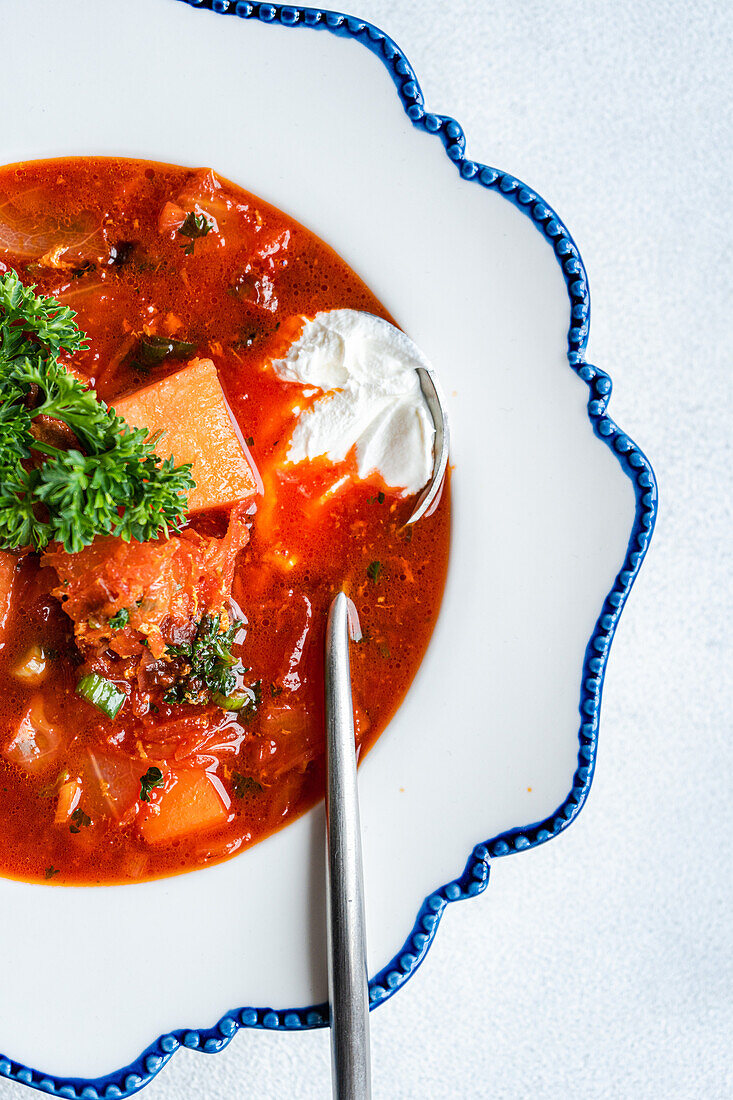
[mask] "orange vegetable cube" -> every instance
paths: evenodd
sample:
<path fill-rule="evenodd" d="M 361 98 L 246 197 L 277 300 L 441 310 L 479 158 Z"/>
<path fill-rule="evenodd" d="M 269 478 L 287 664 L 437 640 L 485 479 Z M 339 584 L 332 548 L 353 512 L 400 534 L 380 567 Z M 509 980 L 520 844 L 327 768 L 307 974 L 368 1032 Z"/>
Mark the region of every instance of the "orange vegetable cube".
<path fill-rule="evenodd" d="M 192 475 L 197 485 L 189 494 L 189 509 L 191 513 L 214 507 L 226 506 L 253 497 L 258 491 L 258 478 L 250 464 L 243 440 L 227 406 L 214 363 L 208 359 L 194 359 L 182 370 L 116 401 L 114 405 L 116 412 L 135 427 L 147 427 L 151 434 L 160 430 L 165 432 L 155 449 L 165 459 L 172 454 L 177 464 L 192 463 Z"/>
<path fill-rule="evenodd" d="M 172 786 L 167 781 L 161 798 L 148 807 L 141 822 L 140 831 L 143 839 L 149 843 L 159 843 L 173 840 L 223 824 L 227 821 L 230 800 L 219 780 L 208 772 L 198 769 L 181 769 L 175 774 Z"/>
<path fill-rule="evenodd" d="M 82 791 L 79 781 L 75 779 L 63 783 L 59 790 L 56 811 L 54 820 L 56 824 L 63 824 L 67 822 L 78 805 L 80 800 Z"/>

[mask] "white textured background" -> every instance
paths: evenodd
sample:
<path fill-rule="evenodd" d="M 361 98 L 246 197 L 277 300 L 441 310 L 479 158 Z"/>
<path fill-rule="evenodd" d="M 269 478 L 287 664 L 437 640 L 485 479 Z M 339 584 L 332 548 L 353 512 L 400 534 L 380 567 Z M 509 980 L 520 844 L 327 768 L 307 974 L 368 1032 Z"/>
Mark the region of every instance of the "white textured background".
<path fill-rule="evenodd" d="M 661 503 L 656 535 L 614 642 L 607 675 L 598 768 L 589 802 L 572 829 L 548 845 L 493 864 L 490 887 L 480 899 L 449 907 L 425 965 L 400 994 L 372 1014 L 375 1100 L 462 1098 L 620 1100 L 733 1097 L 733 902 L 731 754 L 731 371 L 732 64 L 733 6 L 722 2 L 478 0 L 354 0 L 354 11 L 388 31 L 404 49 L 418 73 L 429 110 L 455 115 L 466 131 L 468 155 L 512 172 L 542 193 L 569 225 L 589 269 L 593 306 L 589 359 L 610 372 L 615 387 L 609 412 L 648 454 L 659 476 Z M 146 1100 L 250 1098 L 260 1100 L 312 1100 L 330 1095 L 328 1035 L 240 1032 L 225 1052 L 212 1056 L 180 1051 L 144 1094 Z M 0 1097 L 27 1100 L 28 1090 L 0 1081 Z"/>

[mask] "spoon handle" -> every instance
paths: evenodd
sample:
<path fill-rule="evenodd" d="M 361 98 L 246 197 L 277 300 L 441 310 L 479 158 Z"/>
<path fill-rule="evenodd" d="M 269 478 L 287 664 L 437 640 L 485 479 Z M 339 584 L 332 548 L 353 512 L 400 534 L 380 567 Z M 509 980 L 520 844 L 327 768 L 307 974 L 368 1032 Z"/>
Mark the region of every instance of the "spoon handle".
<path fill-rule="evenodd" d="M 344 593 L 339 593 L 330 606 L 326 636 L 325 685 L 326 695 L 327 785 L 326 795 L 329 980 L 333 1097 L 337 1100 L 367 1100 L 371 1097 L 369 1038 L 369 1002 L 367 976 L 361 841 L 357 785 L 352 696 L 350 678 L 348 601 Z"/>

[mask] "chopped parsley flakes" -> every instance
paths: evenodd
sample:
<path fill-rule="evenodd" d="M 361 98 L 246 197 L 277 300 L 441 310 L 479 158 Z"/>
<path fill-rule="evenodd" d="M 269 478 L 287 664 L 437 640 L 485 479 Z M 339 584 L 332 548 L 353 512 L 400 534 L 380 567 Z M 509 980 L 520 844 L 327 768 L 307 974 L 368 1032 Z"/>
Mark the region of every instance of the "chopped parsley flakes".
<path fill-rule="evenodd" d="M 382 563 L 378 561 L 372 561 L 367 568 L 367 575 L 372 582 L 376 583 L 378 580 L 383 569 Z"/>
<path fill-rule="evenodd" d="M 200 213 L 190 212 L 186 216 L 182 224 L 178 229 L 178 234 L 189 238 L 189 243 L 183 246 L 184 255 L 192 255 L 194 251 L 195 240 L 207 236 L 211 230 L 215 228 L 216 223 L 204 214 Z"/>
<path fill-rule="evenodd" d="M 140 777 L 141 787 L 140 800 L 146 802 L 150 802 L 150 793 L 152 789 L 163 785 L 163 773 L 158 767 L 152 766 Z"/>

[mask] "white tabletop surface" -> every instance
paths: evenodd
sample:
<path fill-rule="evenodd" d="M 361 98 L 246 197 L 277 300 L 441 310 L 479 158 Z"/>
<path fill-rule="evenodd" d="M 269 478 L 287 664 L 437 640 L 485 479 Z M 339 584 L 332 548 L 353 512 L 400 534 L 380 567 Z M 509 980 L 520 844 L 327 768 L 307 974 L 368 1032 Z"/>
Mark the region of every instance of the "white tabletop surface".
<path fill-rule="evenodd" d="M 372 1014 L 374 1095 L 379 1100 L 491 1097 L 496 1100 L 724 1098 L 733 1095 L 733 954 L 731 950 L 731 584 L 731 289 L 731 13 L 728 4 L 619 0 L 541 2 L 534 0 L 360 0 L 354 12 L 378 24 L 402 46 L 416 69 L 430 110 L 454 115 L 466 130 L 468 155 L 511 172 L 542 193 L 569 225 L 589 270 L 593 303 L 589 358 L 614 378 L 610 413 L 649 455 L 659 478 L 661 503 L 656 535 L 614 642 L 605 686 L 598 768 L 588 804 L 570 831 L 539 849 L 494 862 L 489 887 L 481 898 L 449 907 L 425 964 L 400 993 Z M 181 1050 L 144 1093 L 146 1099 L 312 1100 L 330 1095 L 328 1034 L 239 1033 L 225 1051 L 213 1057 Z M 28 1089 L 0 1081 L 0 1096 L 26 1100 Z"/>

